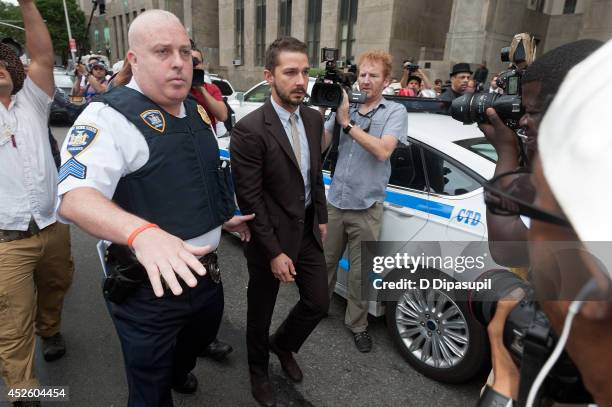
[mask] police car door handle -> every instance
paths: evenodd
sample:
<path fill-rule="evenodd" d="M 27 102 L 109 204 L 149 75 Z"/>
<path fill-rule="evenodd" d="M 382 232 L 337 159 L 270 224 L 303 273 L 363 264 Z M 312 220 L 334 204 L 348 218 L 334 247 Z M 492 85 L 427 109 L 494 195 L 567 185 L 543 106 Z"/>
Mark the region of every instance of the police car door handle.
<path fill-rule="evenodd" d="M 384 205 L 386 208 L 401 215 L 401 216 L 410 217 L 414 216 L 414 214 L 407 211 L 409 210 L 409 209 L 400 205 L 385 202 Z"/>

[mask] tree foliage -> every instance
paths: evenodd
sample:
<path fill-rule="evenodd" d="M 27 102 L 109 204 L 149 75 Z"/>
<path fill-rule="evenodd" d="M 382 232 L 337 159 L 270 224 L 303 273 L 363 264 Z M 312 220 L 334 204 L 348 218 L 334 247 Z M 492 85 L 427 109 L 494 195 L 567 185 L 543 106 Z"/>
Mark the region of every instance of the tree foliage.
<path fill-rule="evenodd" d="M 69 55 L 69 43 L 63 4 L 62 0 L 37 0 L 36 5 L 46 23 L 50 33 L 55 53 L 61 56 L 63 60 L 67 60 Z M 84 14 L 78 7 L 76 0 L 66 0 L 72 34 L 78 44 L 82 43 L 85 37 L 86 19 Z M 0 21 L 12 20 L 22 21 L 22 17 L 18 6 L 8 3 L 0 1 Z M 10 36 L 23 44 L 25 43 L 24 32 L 7 26 L 0 25 L 0 33 L 4 36 Z M 13 24 L 23 27 L 23 22 Z"/>

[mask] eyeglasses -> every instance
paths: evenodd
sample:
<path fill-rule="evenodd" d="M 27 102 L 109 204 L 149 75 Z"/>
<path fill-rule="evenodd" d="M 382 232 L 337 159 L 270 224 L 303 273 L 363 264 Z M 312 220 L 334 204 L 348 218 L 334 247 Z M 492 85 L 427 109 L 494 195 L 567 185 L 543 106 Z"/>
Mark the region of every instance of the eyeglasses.
<path fill-rule="evenodd" d="M 523 167 L 516 170 L 500 174 L 484 184 L 485 194 L 485 202 L 488 210 L 495 215 L 506 216 L 525 216 L 537 220 L 562 226 L 572 227 L 569 221 L 561 214 L 555 214 L 534 205 L 536 194 L 535 188 L 531 181 L 531 174 L 528 169 Z"/>

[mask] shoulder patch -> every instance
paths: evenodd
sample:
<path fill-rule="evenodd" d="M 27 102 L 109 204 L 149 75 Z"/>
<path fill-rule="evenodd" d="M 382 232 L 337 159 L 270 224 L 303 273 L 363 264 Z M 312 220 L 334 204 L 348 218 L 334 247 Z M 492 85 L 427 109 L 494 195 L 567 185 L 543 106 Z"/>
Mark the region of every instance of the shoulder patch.
<path fill-rule="evenodd" d="M 202 119 L 207 125 L 211 126 L 211 120 L 203 106 L 202 107 L 199 103 L 197 106 L 197 110 L 200 115 Z"/>
<path fill-rule="evenodd" d="M 161 133 L 165 132 L 165 127 L 166 125 L 164 115 L 158 110 L 146 110 L 139 115 L 147 125 L 153 129 Z"/>
<path fill-rule="evenodd" d="M 87 170 L 87 167 L 78 161 L 76 157 L 83 153 L 93 143 L 99 132 L 99 129 L 93 126 L 87 125 L 76 125 L 71 128 L 68 136 L 67 149 L 68 152 L 72 157 L 61 166 L 58 176 L 59 176 L 58 182 L 61 182 L 70 176 L 80 179 L 85 179 Z"/>

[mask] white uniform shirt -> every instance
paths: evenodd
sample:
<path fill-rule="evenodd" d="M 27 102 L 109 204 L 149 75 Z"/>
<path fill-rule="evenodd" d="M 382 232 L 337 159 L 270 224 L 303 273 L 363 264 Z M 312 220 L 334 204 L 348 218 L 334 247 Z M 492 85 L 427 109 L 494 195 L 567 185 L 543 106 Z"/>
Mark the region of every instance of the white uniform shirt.
<path fill-rule="evenodd" d="M 147 142 L 138 128 L 117 111 L 111 107 L 100 102 L 93 102 L 83 111 L 69 131 L 62 147 L 62 166 L 58 191 L 60 197 L 70 190 L 81 187 L 90 187 L 100 191 L 107 199 L 112 199 L 120 178 L 138 170 L 145 165 L 149 158 L 149 152 Z M 210 245 L 213 249 L 218 246 L 221 234 L 221 227 L 217 227 L 205 234 L 188 240 L 188 243 L 199 246 Z M 79 132 L 86 129 L 90 137 L 82 151 L 74 156 L 68 151 L 68 147 L 78 145 L 79 141 Z M 142 93 L 136 82 L 133 78 L 127 86 Z M 183 104 L 178 117 L 184 117 L 186 113 Z M 79 168 L 85 167 L 85 172 L 73 171 L 75 165 Z M 73 157 L 78 163 L 70 167 L 70 163 L 66 164 Z"/>
<path fill-rule="evenodd" d="M 54 209 L 57 195 L 57 170 L 54 163 L 49 142 L 47 122 L 52 99 L 27 76 L 22 89 L 11 97 L 11 102 L 8 109 L 0 103 L 0 229 L 9 230 L 27 230 L 29 222 L 33 217 L 40 230 L 56 221 Z"/>

